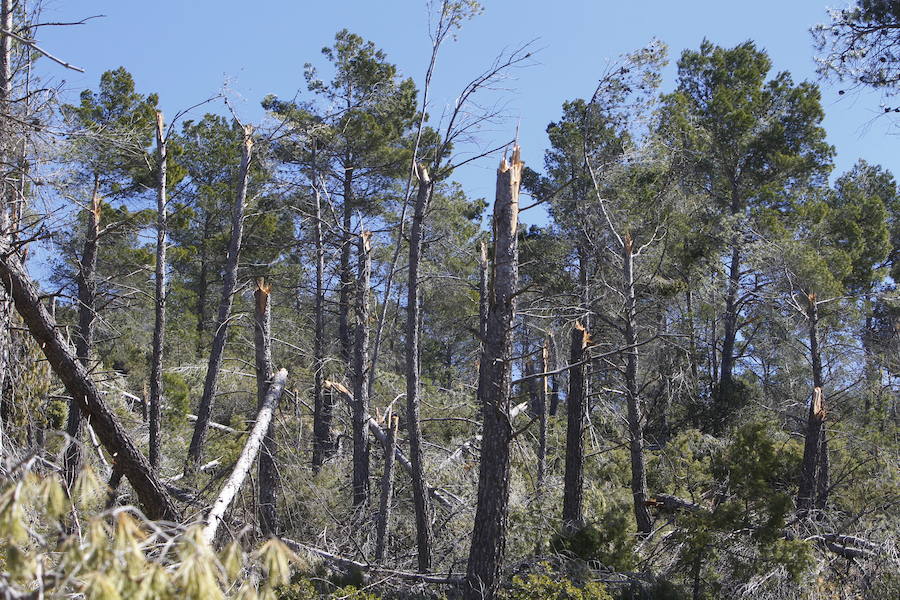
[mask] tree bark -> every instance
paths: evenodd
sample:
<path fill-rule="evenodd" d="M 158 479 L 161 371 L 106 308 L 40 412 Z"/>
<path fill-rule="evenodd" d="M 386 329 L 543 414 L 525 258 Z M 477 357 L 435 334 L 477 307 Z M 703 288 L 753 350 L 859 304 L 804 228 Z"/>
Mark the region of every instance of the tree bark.
<path fill-rule="evenodd" d="M 254 426 L 229 478 L 216 499 L 206 519 L 206 523 L 203 533 L 204 539 L 209 543 L 213 542 L 218 527 L 221 522 L 228 507 L 239 490 L 257 455 L 263 442 L 265 434 L 269 427 L 275 409 L 281 397 L 287 376 L 287 370 L 282 368 L 277 372 L 268 388 L 266 395 L 257 416 Z"/>
<path fill-rule="evenodd" d="M 643 431 L 641 403 L 637 378 L 638 362 L 639 358 L 637 345 L 636 324 L 636 300 L 634 270 L 633 238 L 627 232 L 623 239 L 622 253 L 623 267 L 623 278 L 625 297 L 624 328 L 625 356 L 625 385 L 629 434 L 630 441 L 629 445 L 631 464 L 631 485 L 637 530 L 640 534 L 648 535 L 652 529 L 651 519 L 647 505 L 647 488 L 646 471 L 643 448 Z"/>
<path fill-rule="evenodd" d="M 352 164 L 352 158 L 348 153 L 345 159 L 345 172 L 343 182 L 343 192 L 344 198 L 342 215 L 343 219 L 343 228 L 341 242 L 340 268 L 339 311 L 338 318 L 339 340 L 341 356 L 346 365 L 350 365 L 352 354 L 352 345 L 350 325 L 351 297 L 353 282 L 351 263 L 352 251 L 352 214 L 354 206 L 354 196 L 352 187 L 354 170 L 347 165 Z"/>
<path fill-rule="evenodd" d="M 166 276 L 167 216 L 167 142 L 164 132 L 163 112 L 157 110 L 156 136 L 158 169 L 157 192 L 157 236 L 155 278 L 155 316 L 149 389 L 150 393 L 149 404 L 149 460 L 152 468 L 158 469 L 161 457 L 161 442 L 160 438 L 161 408 L 163 390 L 162 367 L 165 338 L 167 285 Z"/>
<path fill-rule="evenodd" d="M 255 302 L 254 336 L 255 346 L 255 360 L 257 387 L 258 411 L 263 409 L 269 386 L 274 376 L 271 349 L 271 323 L 270 288 L 263 280 L 259 280 L 254 294 Z M 275 459 L 274 423 L 270 422 L 263 440 L 258 469 L 259 492 L 258 497 L 258 512 L 260 528 L 264 537 L 277 534 L 276 509 L 276 500 L 278 481 L 278 475 Z"/>
<path fill-rule="evenodd" d="M 389 425 L 386 442 L 384 446 L 385 454 L 384 470 L 382 479 L 379 511 L 377 524 L 376 539 L 375 562 L 379 563 L 383 560 L 385 548 L 386 536 L 389 525 L 393 492 L 393 470 L 397 446 L 396 441 L 399 423 L 398 417 L 392 415 L 389 420 Z"/>
<path fill-rule="evenodd" d="M 536 389 L 539 431 L 538 438 L 537 467 L 536 479 L 537 495 L 539 499 L 543 496 L 546 474 L 547 434 L 548 417 L 547 410 L 547 378 L 543 377 L 532 384 Z M 548 368 L 549 342 L 545 339 L 538 368 L 541 373 L 546 372 Z"/>
<path fill-rule="evenodd" d="M 75 340 L 76 357 L 89 374 L 89 362 L 90 352 L 93 345 L 94 324 L 96 317 L 96 301 L 97 293 L 96 274 L 101 212 L 101 201 L 99 191 L 99 175 L 95 175 L 90 207 L 86 212 L 87 222 L 83 247 L 77 279 L 78 295 L 78 330 Z M 83 459 L 83 453 L 80 439 L 82 428 L 82 417 L 78 402 L 74 397 L 70 401 L 66 429 L 67 434 L 71 439 L 67 447 L 64 458 L 65 481 L 69 489 L 73 486 Z"/>
<path fill-rule="evenodd" d="M 0 165 L 6 165 L 10 163 L 12 132 L 10 115 L 11 105 L 11 38 L 7 35 L 0 35 Z M 11 306 L 10 299 L 0 287 L 0 403 L 2 401 L 12 366 Z M 0 180 L 0 244 L 12 244 L 13 236 L 9 198 L 9 189 L 11 185 L 3 176 Z M 0 5 L 0 26 L 5 30 L 12 31 L 12 10 L 9 0 L 1 0 Z M 0 422 L 0 457 L 6 452 L 2 419 Z"/>
<path fill-rule="evenodd" d="M 584 358 L 586 350 L 590 342 L 590 335 L 582 325 L 576 322 L 571 335 L 569 379 L 569 387 L 566 404 L 567 413 L 566 453 L 563 498 L 563 527 L 571 533 L 583 527 L 583 495 L 584 425 L 586 413 L 584 376 L 585 372 Z"/>
<path fill-rule="evenodd" d="M 732 236 L 732 251 L 725 300 L 725 308 L 723 317 L 724 325 L 724 331 L 722 344 L 721 365 L 716 393 L 715 429 L 720 432 L 724 426 L 728 416 L 725 412 L 734 399 L 733 371 L 735 360 L 734 352 L 738 326 L 738 293 L 740 281 L 741 257 L 741 233 L 737 230 Z"/>
<path fill-rule="evenodd" d="M 520 150 L 517 145 L 513 151 L 510 164 L 503 158 L 497 176 L 493 223 L 494 249 L 493 277 L 485 338 L 483 342 L 478 387 L 478 399 L 482 407 L 483 431 L 476 512 L 467 567 L 465 594 L 467 598 L 493 598 L 497 589 L 506 547 L 510 477 L 510 445 L 513 433 L 509 419 L 511 378 L 512 330 L 515 318 L 516 294 L 518 290 L 518 255 L 517 236 L 519 191 L 524 164 L 520 159 Z"/>
<path fill-rule="evenodd" d="M 110 456 L 114 457 L 115 465 L 131 483 L 148 518 L 178 521 L 179 514 L 164 487 L 153 472 L 148 460 L 140 453 L 102 397 L 97 387 L 90 379 L 85 368 L 71 352 L 55 322 L 41 302 L 36 286 L 27 274 L 23 265 L 9 246 L 0 242 L 0 280 L 7 293 L 13 298 L 17 311 L 58 377 L 63 383 L 68 393 L 75 399 Z"/>
<path fill-rule="evenodd" d="M 814 390 L 808 413 L 805 437 L 804 454 L 801 466 L 800 482 L 797 499 L 797 510 L 800 517 L 806 517 L 813 505 L 824 507 L 828 488 L 827 445 L 824 441 L 825 435 L 824 427 L 825 412 L 823 389 L 824 385 L 818 335 L 818 313 L 815 293 L 807 296 L 807 319 Z"/>
<path fill-rule="evenodd" d="M 367 505 L 370 467 L 370 453 L 367 423 L 369 412 L 368 380 L 369 310 L 369 301 L 371 270 L 371 232 L 363 231 L 358 239 L 358 258 L 356 304 L 356 323 L 354 339 L 353 379 L 354 395 L 352 422 L 353 438 L 353 504 L 355 508 Z"/>
<path fill-rule="evenodd" d="M 245 126 L 238 188 L 232 210 L 232 220 L 231 237 L 227 253 L 222 295 L 219 306 L 216 326 L 207 369 L 203 392 L 198 410 L 198 418 L 193 434 L 184 470 L 186 476 L 190 476 L 200 463 L 212 410 L 212 406 L 217 389 L 217 378 L 220 370 L 227 337 L 228 326 L 238 274 L 238 263 L 242 244 L 244 209 L 246 204 L 251 156 L 253 142 L 251 126 Z"/>
<path fill-rule="evenodd" d="M 419 352 L 420 322 L 419 264 L 422 252 L 422 242 L 425 214 L 433 189 L 433 184 L 425 166 L 418 163 L 416 170 L 419 184 L 410 227 L 406 325 L 406 362 L 407 428 L 409 439 L 412 470 L 412 480 L 416 521 L 418 570 L 426 573 L 431 567 L 431 541 L 432 537 L 428 496 L 425 484 L 424 463 L 419 415 L 419 399 L 420 377 Z"/>

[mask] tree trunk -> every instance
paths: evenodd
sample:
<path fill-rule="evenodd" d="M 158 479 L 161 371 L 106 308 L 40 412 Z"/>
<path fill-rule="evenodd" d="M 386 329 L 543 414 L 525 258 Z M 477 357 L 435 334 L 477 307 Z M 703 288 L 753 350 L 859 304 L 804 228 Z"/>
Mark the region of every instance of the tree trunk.
<path fill-rule="evenodd" d="M 482 407 L 483 431 L 476 512 L 467 567 L 465 595 L 469 598 L 493 598 L 498 586 L 506 546 L 510 476 L 510 445 L 513 433 L 509 419 L 511 378 L 512 330 L 515 318 L 515 300 L 518 289 L 518 249 L 517 245 L 518 201 L 523 163 L 520 159 L 520 149 L 516 145 L 509 165 L 504 157 L 498 170 L 493 222 L 494 248 L 493 277 L 485 338 L 483 342 L 478 387 L 478 399 Z"/>
<path fill-rule="evenodd" d="M 431 565 L 431 537 L 430 510 L 425 482 L 424 463 L 419 415 L 419 403 L 420 372 L 419 357 L 420 317 L 419 264 L 422 252 L 422 242 L 425 214 L 433 189 L 433 184 L 425 166 L 419 163 L 416 170 L 419 185 L 410 228 L 406 332 L 406 362 L 407 426 L 410 448 L 410 459 L 413 470 L 412 480 L 416 521 L 418 568 L 420 572 L 427 572 Z"/>
<path fill-rule="evenodd" d="M 352 422 L 353 438 L 353 507 L 361 507 L 367 505 L 370 464 L 370 455 L 367 423 L 369 411 L 368 381 L 369 301 L 371 270 L 371 232 L 361 231 L 358 242 L 358 261 L 356 303 L 356 325 L 354 339 L 353 381 L 354 395 Z"/>
<path fill-rule="evenodd" d="M 11 108 L 11 38 L 7 35 L 0 35 L 0 165 L 6 166 L 10 161 L 10 146 L 13 135 L 9 116 Z M 4 401 L 4 394 L 12 366 L 11 301 L 0 287 L 0 402 Z M 0 180 L 0 245 L 12 245 L 13 235 L 9 201 L 9 191 L 10 183 L 3 176 Z M 7 31 L 12 30 L 12 10 L 9 0 L 1 0 L 0 5 L 0 26 Z M 0 421 L 0 458 L 6 451 L 2 421 Z"/>
<path fill-rule="evenodd" d="M 221 522 L 228 507 L 240 488 L 256 457 L 271 422 L 274 411 L 281 397 L 287 376 L 287 370 L 282 368 L 275 375 L 268 389 L 261 407 L 257 415 L 255 424 L 229 478 L 222 489 L 206 519 L 206 525 L 203 532 L 204 539 L 209 543 L 213 542 L 218 527 Z"/>
<path fill-rule="evenodd" d="M 722 344 L 721 365 L 716 393 L 716 402 L 715 427 L 717 431 L 721 431 L 727 419 L 727 411 L 734 399 L 733 374 L 735 359 L 734 352 L 738 326 L 738 293 L 740 280 L 741 258 L 741 232 L 735 232 L 732 239 L 732 252 L 725 298 L 724 325 L 724 331 Z"/>
<path fill-rule="evenodd" d="M 314 410 L 312 466 L 314 473 L 318 473 L 325 460 L 335 452 L 336 446 L 331 430 L 333 398 L 331 393 L 324 390 L 325 344 L 325 301 L 324 278 L 324 242 L 322 224 L 321 195 L 316 181 L 315 158 L 315 147 L 313 153 L 313 171 L 311 177 L 315 191 L 315 216 L 314 225 L 316 264 L 315 326 L 314 339 L 314 373 L 313 392 Z"/>
<path fill-rule="evenodd" d="M 650 515 L 647 505 L 647 490 L 646 471 L 643 448 L 643 431 L 641 403 L 637 379 L 638 361 L 638 354 L 636 328 L 636 299 L 633 267 L 634 259 L 632 237 L 627 232 L 623 239 L 622 255 L 623 265 L 623 278 L 625 297 L 624 329 L 625 335 L 624 339 L 626 347 L 625 384 L 631 465 L 631 485 L 636 523 L 638 532 L 645 535 L 651 533 L 652 528 Z"/>
<path fill-rule="evenodd" d="M 271 351 L 271 323 L 270 286 L 260 279 L 254 294 L 255 302 L 254 336 L 255 348 L 255 360 L 257 387 L 258 411 L 263 409 L 268 389 L 274 375 Z M 277 534 L 276 511 L 276 495 L 278 483 L 278 475 L 275 459 L 274 422 L 269 424 L 264 438 L 258 466 L 258 480 L 259 484 L 258 507 L 260 530 L 265 537 Z"/>
<path fill-rule="evenodd" d="M 78 295 L 78 313 L 79 323 L 75 343 L 76 356 L 86 371 L 90 373 L 89 358 L 93 343 L 94 325 L 96 317 L 96 298 L 97 294 L 96 273 L 101 211 L 101 201 L 99 191 L 99 176 L 95 175 L 90 208 L 86 212 L 87 223 L 83 248 L 77 279 Z M 71 439 L 65 453 L 64 461 L 65 481 L 70 490 L 73 486 L 83 459 L 83 454 L 80 440 L 82 419 L 78 401 L 73 397 L 69 404 L 66 432 Z"/>
<path fill-rule="evenodd" d="M 244 212 L 247 195 L 252 146 L 253 147 L 252 126 L 245 126 L 238 186 L 232 213 L 232 222 L 231 237 L 227 253 L 223 287 L 203 391 L 198 411 L 198 418 L 193 434 L 185 466 L 185 475 L 189 477 L 200 463 L 212 410 L 212 406 L 217 389 L 217 378 L 221 365 L 227 337 L 228 326 L 238 274 L 238 264 L 242 240 Z"/>
<path fill-rule="evenodd" d="M 17 310 L 29 331 L 69 393 L 78 403 L 106 450 L 115 461 L 114 468 L 120 469 L 134 489 L 148 517 L 154 519 L 179 520 L 179 514 L 164 487 L 153 472 L 148 461 L 139 451 L 120 424 L 94 384 L 90 379 L 86 369 L 71 352 L 55 322 L 41 302 L 37 289 L 19 259 L 6 244 L 0 242 L 0 280 L 7 293 L 12 296 Z"/>
<path fill-rule="evenodd" d="M 383 561 L 386 539 L 386 534 L 389 526 L 393 493 L 393 471 L 396 449 L 396 440 L 399 423 L 398 417 L 390 415 L 387 441 L 384 446 L 385 452 L 385 458 L 384 469 L 381 487 L 381 493 L 376 535 L 375 563 L 379 563 Z"/>
<path fill-rule="evenodd" d="M 211 218 L 207 212 L 203 218 L 203 238 L 200 242 L 199 258 L 200 262 L 200 271 L 198 277 L 197 306 L 197 357 L 203 356 L 204 345 L 203 341 L 206 335 L 208 283 L 209 258 L 208 253 L 208 241 L 212 233 L 210 223 Z"/>
<path fill-rule="evenodd" d="M 584 376 L 585 372 L 585 353 L 590 341 L 589 332 L 577 321 L 572 331 L 570 352 L 569 387 L 567 398 L 567 418 L 566 451 L 563 498 L 563 526 L 566 531 L 573 532 L 583 527 L 583 473 L 584 451 L 584 425 L 586 413 Z"/>
<path fill-rule="evenodd" d="M 149 389 L 150 393 L 149 404 L 149 460 L 152 467 L 158 469 L 161 457 L 160 449 L 161 445 L 160 434 L 161 406 L 163 390 L 162 367 L 165 338 L 167 285 L 166 278 L 167 212 L 167 141 L 164 134 L 163 112 L 157 111 L 157 125 L 156 132 L 158 171 L 157 192 L 157 236 L 155 278 L 155 316 Z"/>
<path fill-rule="evenodd" d="M 827 496 L 828 481 L 827 445 L 824 441 L 825 435 L 824 426 L 825 412 L 823 389 L 824 385 L 818 335 L 818 314 L 815 294 L 809 294 L 807 300 L 807 319 L 814 390 L 808 413 L 804 450 L 797 501 L 797 510 L 800 517 L 805 517 L 814 505 L 824 507 Z"/>
<path fill-rule="evenodd" d="M 345 158 L 345 171 L 343 183 L 344 200 L 343 205 L 343 226 L 340 259 L 340 278 L 339 301 L 338 328 L 341 357 L 347 365 L 351 363 L 352 345 L 350 325 L 351 296 L 353 281 L 351 265 L 352 247 L 352 214 L 354 206 L 353 181 L 353 169 L 346 166 L 351 164 L 352 157 L 348 154 Z"/>
<path fill-rule="evenodd" d="M 536 482 L 538 498 L 542 496 L 546 475 L 547 433 L 548 418 L 547 409 L 547 377 L 542 377 L 534 384 L 536 388 L 539 425 Z M 542 350 L 541 360 L 538 364 L 538 369 L 541 373 L 548 371 L 549 341 L 545 340 Z"/>
<path fill-rule="evenodd" d="M 551 376 L 550 382 L 549 403 L 548 412 L 549 416 L 556 416 L 558 411 L 559 399 L 559 391 L 561 374 L 557 373 Z M 559 363 L 558 358 L 558 354 L 554 337 L 552 334 L 548 336 L 548 365 L 555 371 L 558 367 Z"/>

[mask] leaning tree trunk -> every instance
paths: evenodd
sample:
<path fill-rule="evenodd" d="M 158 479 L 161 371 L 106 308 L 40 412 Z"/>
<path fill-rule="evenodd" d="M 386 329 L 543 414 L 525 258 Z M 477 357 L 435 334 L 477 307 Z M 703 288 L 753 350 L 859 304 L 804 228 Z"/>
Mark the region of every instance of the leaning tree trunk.
<path fill-rule="evenodd" d="M 78 332 L 75 339 L 76 356 L 84 368 L 89 372 L 89 357 L 93 342 L 94 325 L 96 317 L 96 303 L 97 291 L 96 276 L 98 244 L 100 231 L 101 201 L 99 191 L 99 176 L 95 175 L 90 209 L 86 211 L 87 221 L 83 248 L 77 280 L 78 294 Z M 77 401 L 74 397 L 70 399 L 66 431 L 71 440 L 65 452 L 64 467 L 66 483 L 70 490 L 73 485 L 82 461 L 81 432 L 82 415 Z"/>
<path fill-rule="evenodd" d="M 585 392 L 585 354 L 590 341 L 590 335 L 582 325 L 576 322 L 572 331 L 570 352 L 569 389 L 566 402 L 567 414 L 566 453 L 563 498 L 563 524 L 565 529 L 570 532 L 576 531 L 583 526 L 583 475 L 584 453 L 584 425 L 586 413 Z"/>
<path fill-rule="evenodd" d="M 251 431 L 232 472 L 214 503 L 206 519 L 206 524 L 203 531 L 203 537 L 207 542 L 212 543 L 219 525 L 223 519 L 225 512 L 239 490 L 259 451 L 283 391 L 287 377 L 287 370 L 282 368 L 275 375 L 271 383 L 268 387 L 266 395 L 258 412 L 254 426 Z"/>
<path fill-rule="evenodd" d="M 93 382 L 89 378 L 87 370 L 71 352 L 56 323 L 41 302 L 37 288 L 26 272 L 24 266 L 8 244 L 0 242 L 0 281 L 8 294 L 12 297 L 17 310 L 35 341 L 41 349 L 54 371 L 83 412 L 110 456 L 114 458 L 116 468 L 130 481 L 148 518 L 178 521 L 179 513 L 161 482 L 154 473 L 148 461 L 140 452 L 125 431 Z"/>
<path fill-rule="evenodd" d="M 808 412 L 803 459 L 801 466 L 800 482 L 797 500 L 798 516 L 805 517 L 813 506 L 824 507 L 827 498 L 828 480 L 827 445 L 825 438 L 824 422 L 826 413 L 824 405 L 822 364 L 818 336 L 818 316 L 816 295 L 811 293 L 807 299 L 807 321 L 809 336 L 814 391 Z"/>
<path fill-rule="evenodd" d="M 352 422 L 353 448 L 353 507 L 361 507 L 367 504 L 370 464 L 370 458 L 367 422 L 369 414 L 368 379 L 369 311 L 369 301 L 371 270 L 371 232 L 362 231 L 358 241 L 358 261 L 356 303 L 356 325 L 354 339 L 353 379 L 354 395 Z"/>
<path fill-rule="evenodd" d="M 384 470 L 382 480 L 380 501 L 376 533 L 375 563 L 379 563 L 383 560 L 386 542 L 386 535 L 390 523 L 391 507 L 393 492 L 393 469 L 395 461 L 396 447 L 399 420 L 397 416 L 388 415 L 388 425 L 387 440 L 384 445 L 385 455 Z"/>
<path fill-rule="evenodd" d="M 257 283 L 257 288 L 254 293 L 255 303 L 254 336 L 258 410 L 263 409 L 269 386 L 274 376 L 271 351 L 271 324 L 270 287 L 261 278 Z M 276 522 L 276 493 L 278 482 L 278 474 L 275 461 L 274 422 L 270 423 L 263 440 L 258 469 L 259 492 L 258 497 L 258 509 L 260 529 L 265 536 L 275 535 L 277 531 Z"/>
<path fill-rule="evenodd" d="M 232 212 L 231 238 L 228 247 L 222 293 L 203 391 L 197 415 L 197 420 L 190 445 L 184 471 L 186 476 L 190 476 L 200 463 L 211 416 L 212 406 L 217 389 L 217 378 L 221 367 L 238 272 L 238 264 L 241 248 L 243 229 L 244 210 L 247 197 L 252 146 L 253 147 L 252 126 L 245 126 L 239 177 L 239 183 Z"/>
<path fill-rule="evenodd" d="M 498 586 L 506 545 L 510 475 L 510 445 L 513 433 L 509 418 L 512 350 L 512 331 L 515 315 L 515 300 L 518 289 L 518 249 L 517 245 L 518 201 L 523 164 L 520 158 L 520 148 L 515 146 L 510 163 L 503 159 L 498 171 L 493 221 L 494 249 L 493 277 L 485 338 L 483 344 L 477 393 L 483 416 L 483 431 L 476 512 L 467 567 L 465 595 L 469 598 L 493 598 Z"/>
<path fill-rule="evenodd" d="M 431 565 L 431 541 L 432 537 L 428 493 L 425 483 L 424 462 L 419 414 L 420 368 L 419 362 L 420 318 L 421 306 L 419 284 L 419 266 L 421 255 L 425 212 L 433 190 L 433 185 L 425 165 L 417 164 L 416 169 L 419 185 L 410 228 L 406 328 L 406 362 L 407 426 L 410 448 L 410 458 L 413 469 L 412 478 L 416 523 L 418 567 L 420 572 L 427 572 Z"/>
<path fill-rule="evenodd" d="M 167 224 L 167 142 L 164 132 L 163 112 L 157 111 L 157 125 L 156 132 L 158 171 L 157 190 L 157 236 L 155 278 L 155 316 L 149 389 L 150 393 L 149 404 L 149 458 L 152 468 L 158 469 L 161 457 L 160 446 L 161 403 L 163 390 L 162 369 L 166 322 L 166 297 L 167 293 L 166 270 Z"/>
<path fill-rule="evenodd" d="M 646 469 L 643 448 L 643 430 L 639 389 L 637 380 L 638 358 L 637 338 L 635 325 L 636 317 L 636 299 L 633 267 L 634 263 L 633 240 L 627 232 L 623 239 L 622 251 L 625 304 L 624 320 L 625 362 L 625 384 L 631 465 L 631 485 L 636 523 L 638 532 L 645 535 L 651 533 L 651 521 L 647 502 L 647 492 Z"/>

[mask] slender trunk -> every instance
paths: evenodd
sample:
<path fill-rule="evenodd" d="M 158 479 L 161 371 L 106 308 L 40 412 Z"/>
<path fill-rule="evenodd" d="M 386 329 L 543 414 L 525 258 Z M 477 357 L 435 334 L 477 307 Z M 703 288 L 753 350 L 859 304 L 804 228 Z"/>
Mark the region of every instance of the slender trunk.
<path fill-rule="evenodd" d="M 567 398 L 567 422 L 566 447 L 562 518 L 564 529 L 571 533 L 583 527 L 583 473 L 584 451 L 584 425 L 586 413 L 585 398 L 585 353 L 590 341 L 589 333 L 580 323 L 576 323 L 572 331 L 570 353 L 569 388 Z"/>
<path fill-rule="evenodd" d="M 339 339 L 341 356 L 345 363 L 349 365 L 351 360 L 352 348 L 350 325 L 350 309 L 353 278 L 351 269 L 352 243 L 352 214 L 354 206 L 353 187 L 353 169 L 345 166 L 345 174 L 343 182 L 343 192 L 344 196 L 343 209 L 343 226 L 340 261 L 339 313 L 338 317 Z M 348 154 L 345 159 L 345 164 L 350 165 L 352 157 Z"/>
<path fill-rule="evenodd" d="M 406 332 L 406 381 L 407 403 L 407 426 L 410 448 L 410 459 L 413 467 L 412 480 L 416 521 L 418 568 L 420 572 L 427 572 L 431 565 L 431 541 L 432 537 L 428 493 L 425 484 L 424 462 L 419 415 L 419 407 L 420 367 L 419 362 L 420 310 L 419 265 L 422 252 L 422 242 L 425 212 L 433 190 L 433 184 L 424 165 L 418 164 L 417 171 L 419 185 L 410 228 L 409 251 Z"/>
<path fill-rule="evenodd" d="M 689 278 L 686 278 L 687 289 L 685 293 L 686 303 L 686 323 L 689 345 L 689 354 L 688 358 L 691 372 L 692 382 L 692 390 L 695 396 L 699 397 L 699 370 L 696 337 L 696 333 L 694 325 L 693 292 Z"/>
<path fill-rule="evenodd" d="M 240 488 L 256 457 L 263 443 L 263 438 L 270 425 L 274 411 L 278 404 L 287 378 L 287 370 L 282 368 L 277 372 L 268 388 L 265 398 L 258 412 L 254 426 L 251 431 L 232 472 L 214 503 L 206 519 L 206 525 L 203 531 L 203 537 L 209 543 L 213 542 L 218 526 L 222 522 L 225 512 Z"/>
<path fill-rule="evenodd" d="M 165 338 L 167 285 L 166 278 L 167 212 L 167 141 L 164 134 L 163 112 L 157 111 L 157 128 L 156 132 L 158 169 L 157 192 L 157 238 L 155 276 L 155 317 L 150 378 L 149 444 L 149 460 L 152 467 L 158 469 L 161 457 L 160 449 L 161 445 L 160 435 L 161 405 L 163 390 L 162 367 Z"/>
<path fill-rule="evenodd" d="M 353 435 L 353 507 L 361 507 L 367 505 L 370 464 L 370 456 L 367 423 L 369 412 L 368 380 L 369 308 L 369 301 L 371 270 L 371 232 L 361 231 L 358 242 L 358 258 L 356 304 L 356 325 L 354 339 L 353 379 L 354 397 L 352 421 Z"/>
<path fill-rule="evenodd" d="M 192 438 L 185 466 L 185 475 L 189 476 L 200 463 L 217 388 L 217 378 L 221 365 L 227 337 L 228 326 L 238 274 L 238 264 L 242 240 L 244 212 L 247 194 L 252 146 L 252 127 L 245 126 L 238 186 L 232 213 L 232 224 L 231 237 L 227 253 L 223 288 L 201 401 L 198 410 L 198 418 Z"/>
<path fill-rule="evenodd" d="M 72 353 L 55 321 L 41 302 L 37 288 L 26 272 L 24 266 L 8 244 L 0 242 L 0 282 L 13 299 L 17 310 L 29 331 L 68 392 L 78 403 L 109 455 L 115 458 L 115 465 L 131 483 L 147 516 L 152 519 L 179 520 L 179 514 L 163 485 L 153 472 L 148 460 L 142 455 L 125 431 L 95 385 L 90 379 L 86 369 Z"/>
<path fill-rule="evenodd" d="M 716 393 L 715 429 L 720 432 L 724 426 L 728 416 L 726 412 L 733 401 L 733 372 L 735 361 L 734 352 L 738 326 L 738 297 L 741 263 L 741 232 L 735 232 L 732 238 L 732 251 L 725 300 L 725 308 L 723 318 L 724 331 L 722 344 L 721 365 Z"/>
<path fill-rule="evenodd" d="M 626 352 L 625 381 L 628 426 L 629 430 L 631 467 L 631 485 L 636 523 L 638 532 L 645 535 L 649 534 L 652 528 L 649 510 L 647 506 L 647 488 L 646 471 L 643 448 L 643 432 L 641 404 L 637 379 L 638 359 L 637 337 L 635 328 L 636 312 L 636 299 L 633 266 L 633 238 L 627 233 L 623 240 L 622 256 L 623 264 L 623 280 L 625 292 L 625 303 L 624 324 Z"/>
<path fill-rule="evenodd" d="M 6 165 L 10 163 L 12 132 L 10 115 L 11 109 L 11 38 L 7 35 L 0 35 L 0 165 L 5 171 Z M 0 400 L 4 397 L 10 370 L 12 365 L 11 306 L 10 299 L 0 287 Z M 0 178 L 0 244 L 12 244 L 13 234 L 11 223 L 10 184 L 5 176 Z M 10 0 L 1 0 L 0 5 L 0 24 L 3 30 L 12 31 L 12 10 Z M 0 456 L 6 450 L 3 438 L 2 423 L 0 423 Z"/>
<path fill-rule="evenodd" d="M 206 334 L 208 284 L 209 270 L 208 241 L 211 234 L 211 226 L 209 214 L 205 214 L 203 218 L 202 235 L 204 236 L 200 242 L 200 270 L 198 278 L 197 311 L 197 353 L 198 357 L 203 355 L 204 341 Z"/>
<path fill-rule="evenodd" d="M 520 159 L 520 149 L 516 145 L 509 165 L 504 157 L 498 170 L 493 221 L 494 249 L 493 278 L 485 339 L 483 343 L 477 399 L 482 407 L 483 430 L 476 511 L 467 568 L 465 596 L 469 598 L 493 598 L 497 590 L 506 547 L 510 477 L 510 449 L 513 433 L 509 418 L 511 377 L 512 329 L 515 319 L 515 300 L 518 289 L 518 253 L 517 238 L 519 190 L 524 163 Z"/>
<path fill-rule="evenodd" d="M 818 315 L 816 297 L 812 292 L 807 298 L 807 319 L 814 390 L 808 413 L 804 450 L 797 501 L 797 509 L 800 516 L 805 517 L 813 506 L 819 504 L 819 494 L 823 493 L 821 504 L 824 508 L 828 485 L 827 478 L 828 472 L 827 463 L 823 471 L 822 458 L 827 455 L 827 446 L 824 442 L 825 435 L 824 426 L 825 412 L 823 391 L 824 385 L 818 335 Z"/>
<path fill-rule="evenodd" d="M 549 416 L 556 416 L 558 411 L 559 399 L 560 374 L 558 373 L 551 376 L 550 385 L 549 402 L 549 406 L 548 410 Z M 555 370 L 558 366 L 559 362 L 555 339 L 552 334 L 548 336 L 549 365 Z"/>
<path fill-rule="evenodd" d="M 386 536 L 390 521 L 393 492 L 393 469 L 395 460 L 397 431 L 399 424 L 398 416 L 391 416 L 389 420 L 389 426 L 387 434 L 387 440 L 384 446 L 385 454 L 384 470 L 381 487 L 381 492 L 376 537 L 375 563 L 379 563 L 383 561 L 386 542 Z"/>
<path fill-rule="evenodd" d="M 89 358 L 93 343 L 94 324 L 96 317 L 96 301 L 97 291 L 96 276 L 98 241 L 100 228 L 101 202 L 99 191 L 99 176 L 95 175 L 90 207 L 86 212 L 87 221 L 83 248 L 77 280 L 79 306 L 78 311 L 79 326 L 75 341 L 76 357 L 89 374 Z M 74 397 L 70 400 L 66 431 L 71 440 L 67 447 L 64 459 L 65 480 L 70 489 L 74 483 L 83 458 L 81 444 L 82 417 L 78 402 Z"/>
<path fill-rule="evenodd" d="M 536 382 L 537 392 L 538 422 L 539 426 L 536 481 L 537 481 L 537 494 L 539 498 L 543 495 L 546 473 L 547 435 L 548 416 L 547 411 L 547 397 L 548 393 L 547 378 L 543 377 Z M 549 336 L 544 342 L 541 359 L 538 365 L 539 372 L 545 372 L 549 370 Z"/>
<path fill-rule="evenodd" d="M 271 322 L 270 287 L 261 278 L 257 283 L 257 288 L 254 293 L 255 303 L 254 336 L 258 410 L 263 409 L 268 389 L 274 375 L 271 350 Z M 260 528 L 264 536 L 271 536 L 277 533 L 276 510 L 276 494 L 278 483 L 278 474 L 275 461 L 274 423 L 270 423 L 263 440 L 258 469 L 259 494 L 258 499 L 258 511 Z"/>

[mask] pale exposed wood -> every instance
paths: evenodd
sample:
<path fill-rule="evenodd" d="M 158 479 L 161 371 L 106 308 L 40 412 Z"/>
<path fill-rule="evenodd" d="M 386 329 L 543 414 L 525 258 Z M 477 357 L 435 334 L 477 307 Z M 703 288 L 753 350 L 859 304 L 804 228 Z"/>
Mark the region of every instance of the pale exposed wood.
<path fill-rule="evenodd" d="M 520 149 L 516 145 L 509 163 L 504 157 L 497 174 L 493 221 L 494 253 L 492 282 L 489 291 L 489 305 L 479 368 L 478 399 L 482 409 L 483 429 L 476 512 L 467 566 L 465 594 L 467 598 L 493 598 L 498 585 L 506 547 L 510 477 L 510 445 L 513 433 L 509 418 L 511 387 L 512 332 L 518 289 L 518 223 L 519 191 L 524 164 L 520 158 Z"/>
<path fill-rule="evenodd" d="M 272 382 L 269 386 L 264 402 L 257 415 L 256 421 L 243 448 L 232 472 L 214 503 L 206 518 L 203 536 L 207 542 L 212 543 L 218 528 L 228 507 L 234 498 L 253 464 L 261 446 L 275 409 L 281 397 L 287 377 L 287 370 L 282 368 L 275 375 Z"/>

